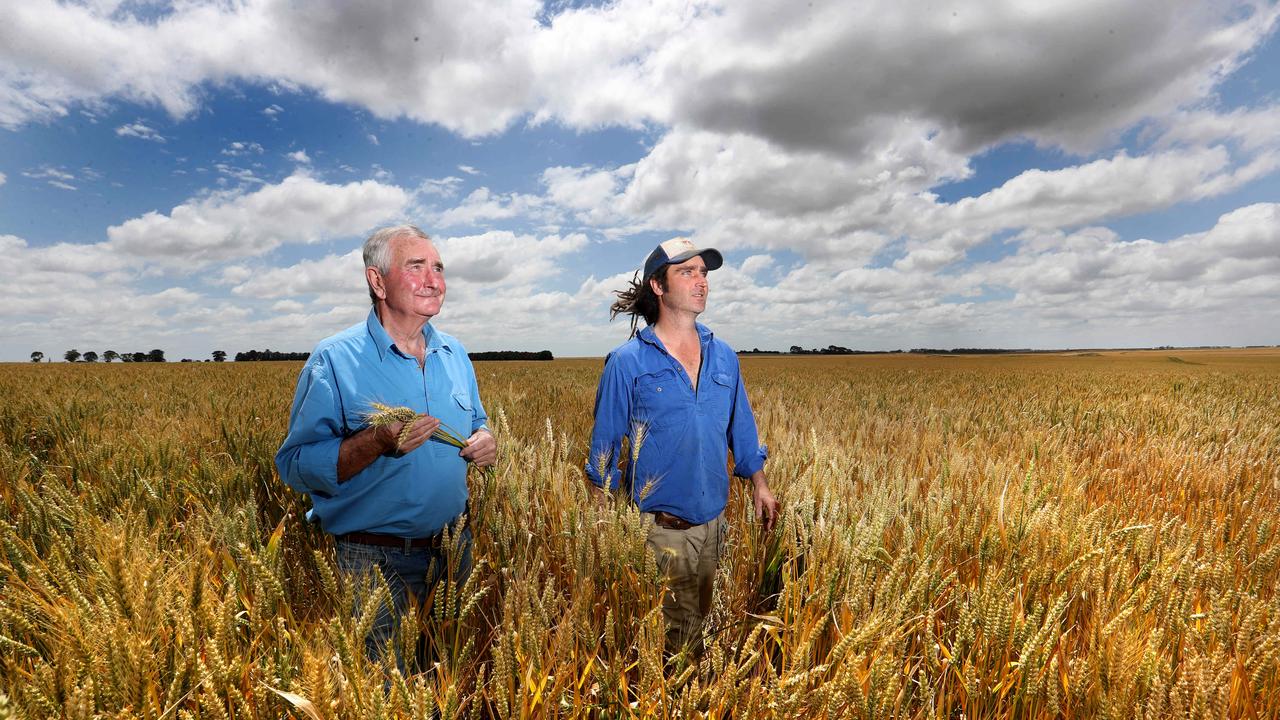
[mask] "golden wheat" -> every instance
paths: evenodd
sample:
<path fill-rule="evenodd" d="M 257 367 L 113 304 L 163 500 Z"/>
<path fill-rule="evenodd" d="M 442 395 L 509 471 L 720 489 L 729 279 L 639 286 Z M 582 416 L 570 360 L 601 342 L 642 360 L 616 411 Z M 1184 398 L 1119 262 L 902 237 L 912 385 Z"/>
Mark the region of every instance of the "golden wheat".
<path fill-rule="evenodd" d="M 362 653 L 369 609 L 335 571 L 330 540 L 303 519 L 307 502 L 276 479 L 271 458 L 282 437 L 297 364 L 3 366 L 0 376 L 0 717 L 674 717 L 1007 718 L 1280 717 L 1280 536 L 1280 352 L 1222 351 L 1171 359 L 1167 353 L 996 357 L 747 358 L 742 362 L 762 435 L 772 449 L 767 471 L 785 510 L 773 534 L 758 531 L 743 486 L 735 484 L 728 510 L 732 528 L 701 661 L 664 663 L 660 581 L 639 514 L 621 497 L 599 508 L 581 481 L 599 361 L 476 364 L 481 390 L 503 449 L 495 472 L 471 477 L 476 569 L 465 588 L 445 583 L 398 639 L 408 649 L 425 633 L 439 662 L 423 676 L 401 677 L 392 662 L 372 663 Z"/>

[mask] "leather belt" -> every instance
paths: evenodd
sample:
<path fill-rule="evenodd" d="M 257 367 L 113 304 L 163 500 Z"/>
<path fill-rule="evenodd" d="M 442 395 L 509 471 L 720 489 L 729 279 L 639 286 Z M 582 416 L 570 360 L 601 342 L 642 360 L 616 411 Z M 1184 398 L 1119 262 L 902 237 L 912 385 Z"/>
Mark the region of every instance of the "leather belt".
<path fill-rule="evenodd" d="M 337 540 L 372 546 L 400 548 L 406 553 L 416 549 L 440 549 L 445 532 L 441 531 L 431 536 L 419 538 L 409 538 L 385 534 L 366 532 L 354 532 L 336 536 Z M 448 523 L 448 527 L 452 535 L 456 536 L 457 532 L 464 526 L 460 521 L 461 516 Z M 468 501 L 464 514 L 469 517 L 470 510 Z"/>
<path fill-rule="evenodd" d="M 438 533 L 432 536 L 421 538 L 408 538 L 390 535 L 366 532 L 353 532 L 338 536 L 338 540 L 373 546 L 401 548 L 406 552 L 417 549 L 439 549 L 441 542 L 444 533 Z"/>
<path fill-rule="evenodd" d="M 667 529 L 682 530 L 687 530 L 697 526 L 700 524 L 695 524 L 672 514 L 662 511 L 657 511 L 652 513 L 657 524 L 662 527 Z"/>

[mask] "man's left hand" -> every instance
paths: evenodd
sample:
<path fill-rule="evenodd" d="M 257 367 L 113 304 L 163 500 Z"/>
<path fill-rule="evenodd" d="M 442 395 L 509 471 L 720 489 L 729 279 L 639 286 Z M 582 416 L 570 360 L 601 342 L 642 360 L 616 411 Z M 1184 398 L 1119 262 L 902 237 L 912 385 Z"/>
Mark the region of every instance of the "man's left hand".
<path fill-rule="evenodd" d="M 751 478 L 753 502 L 755 518 L 763 523 L 765 532 L 771 531 L 776 523 L 780 505 L 770 489 L 762 470 Z"/>
<path fill-rule="evenodd" d="M 482 468 L 491 466 L 496 462 L 497 452 L 496 440 L 488 430 L 482 428 L 473 433 L 467 440 L 466 448 L 461 449 L 459 454 L 465 459 Z"/>

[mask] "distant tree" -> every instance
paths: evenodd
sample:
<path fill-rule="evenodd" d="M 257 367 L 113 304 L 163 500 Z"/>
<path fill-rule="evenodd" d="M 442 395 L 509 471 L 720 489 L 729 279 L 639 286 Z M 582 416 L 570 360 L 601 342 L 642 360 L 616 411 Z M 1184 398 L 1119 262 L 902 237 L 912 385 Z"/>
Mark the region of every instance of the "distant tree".
<path fill-rule="evenodd" d="M 87 351 L 83 354 L 82 358 L 84 362 L 93 363 L 98 361 L 99 355 L 94 351 Z"/>
<path fill-rule="evenodd" d="M 549 361 L 554 359 L 551 351 L 547 350 L 534 352 L 528 351 L 492 351 L 468 353 L 470 360 L 476 360 L 495 361 L 518 360 Z"/>
<path fill-rule="evenodd" d="M 42 361 L 45 355 L 40 351 L 35 351 L 31 353 L 31 362 L 38 363 Z"/>
<path fill-rule="evenodd" d="M 794 354 L 801 354 L 805 352 L 803 348 L 797 345 L 794 345 L 790 347 L 789 353 Z"/>
<path fill-rule="evenodd" d="M 71 349 L 64 353 L 64 358 L 67 362 L 71 362 L 73 363 L 78 361 L 81 355 L 79 351 L 75 349 Z"/>
<path fill-rule="evenodd" d="M 266 349 L 261 351 L 255 350 L 243 351 L 237 352 L 234 358 L 236 362 L 259 361 L 287 361 L 308 360 L 310 352 L 290 352 L 274 351 Z"/>
<path fill-rule="evenodd" d="M 160 363 L 166 362 L 163 349 L 153 349 L 147 355 L 148 361 Z"/>
<path fill-rule="evenodd" d="M 103 358 L 104 362 L 111 362 L 114 360 L 121 359 L 121 357 L 116 351 L 112 350 L 106 350 L 103 354 Z"/>
<path fill-rule="evenodd" d="M 216 350 L 212 352 L 212 357 L 214 362 L 224 362 L 226 358 L 227 354 L 225 351 L 220 350 Z"/>

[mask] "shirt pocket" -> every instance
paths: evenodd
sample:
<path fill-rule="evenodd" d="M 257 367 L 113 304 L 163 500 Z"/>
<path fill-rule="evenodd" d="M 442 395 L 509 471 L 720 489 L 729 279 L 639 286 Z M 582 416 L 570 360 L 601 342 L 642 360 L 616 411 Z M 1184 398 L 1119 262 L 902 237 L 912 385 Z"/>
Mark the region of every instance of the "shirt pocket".
<path fill-rule="evenodd" d="M 456 390 L 438 402 L 432 404 L 432 415 L 438 418 L 441 423 L 441 430 L 448 432 L 463 441 L 470 437 L 473 417 L 472 402 L 467 392 Z M 433 440 L 432 445 L 441 454 L 456 454 L 459 450 L 442 441 Z"/>
<path fill-rule="evenodd" d="M 711 415 L 723 424 L 727 426 L 735 395 L 735 379 L 726 373 L 720 372 L 714 372 L 709 375 L 710 382 L 704 382 L 701 388 L 700 401 L 704 414 Z"/>
<path fill-rule="evenodd" d="M 638 376 L 634 383 L 632 416 L 628 434 L 633 444 L 639 439 L 640 473 L 653 472 L 655 465 L 669 460 L 669 454 L 678 447 L 678 440 L 688 426 L 691 406 L 683 380 L 670 368 Z M 632 446 L 628 452 L 636 454 L 637 448 Z"/>
<path fill-rule="evenodd" d="M 681 385 L 682 382 L 670 368 L 639 376 L 635 382 L 633 422 L 658 423 L 670 422 L 672 413 L 680 412 L 686 403 L 684 389 Z"/>

